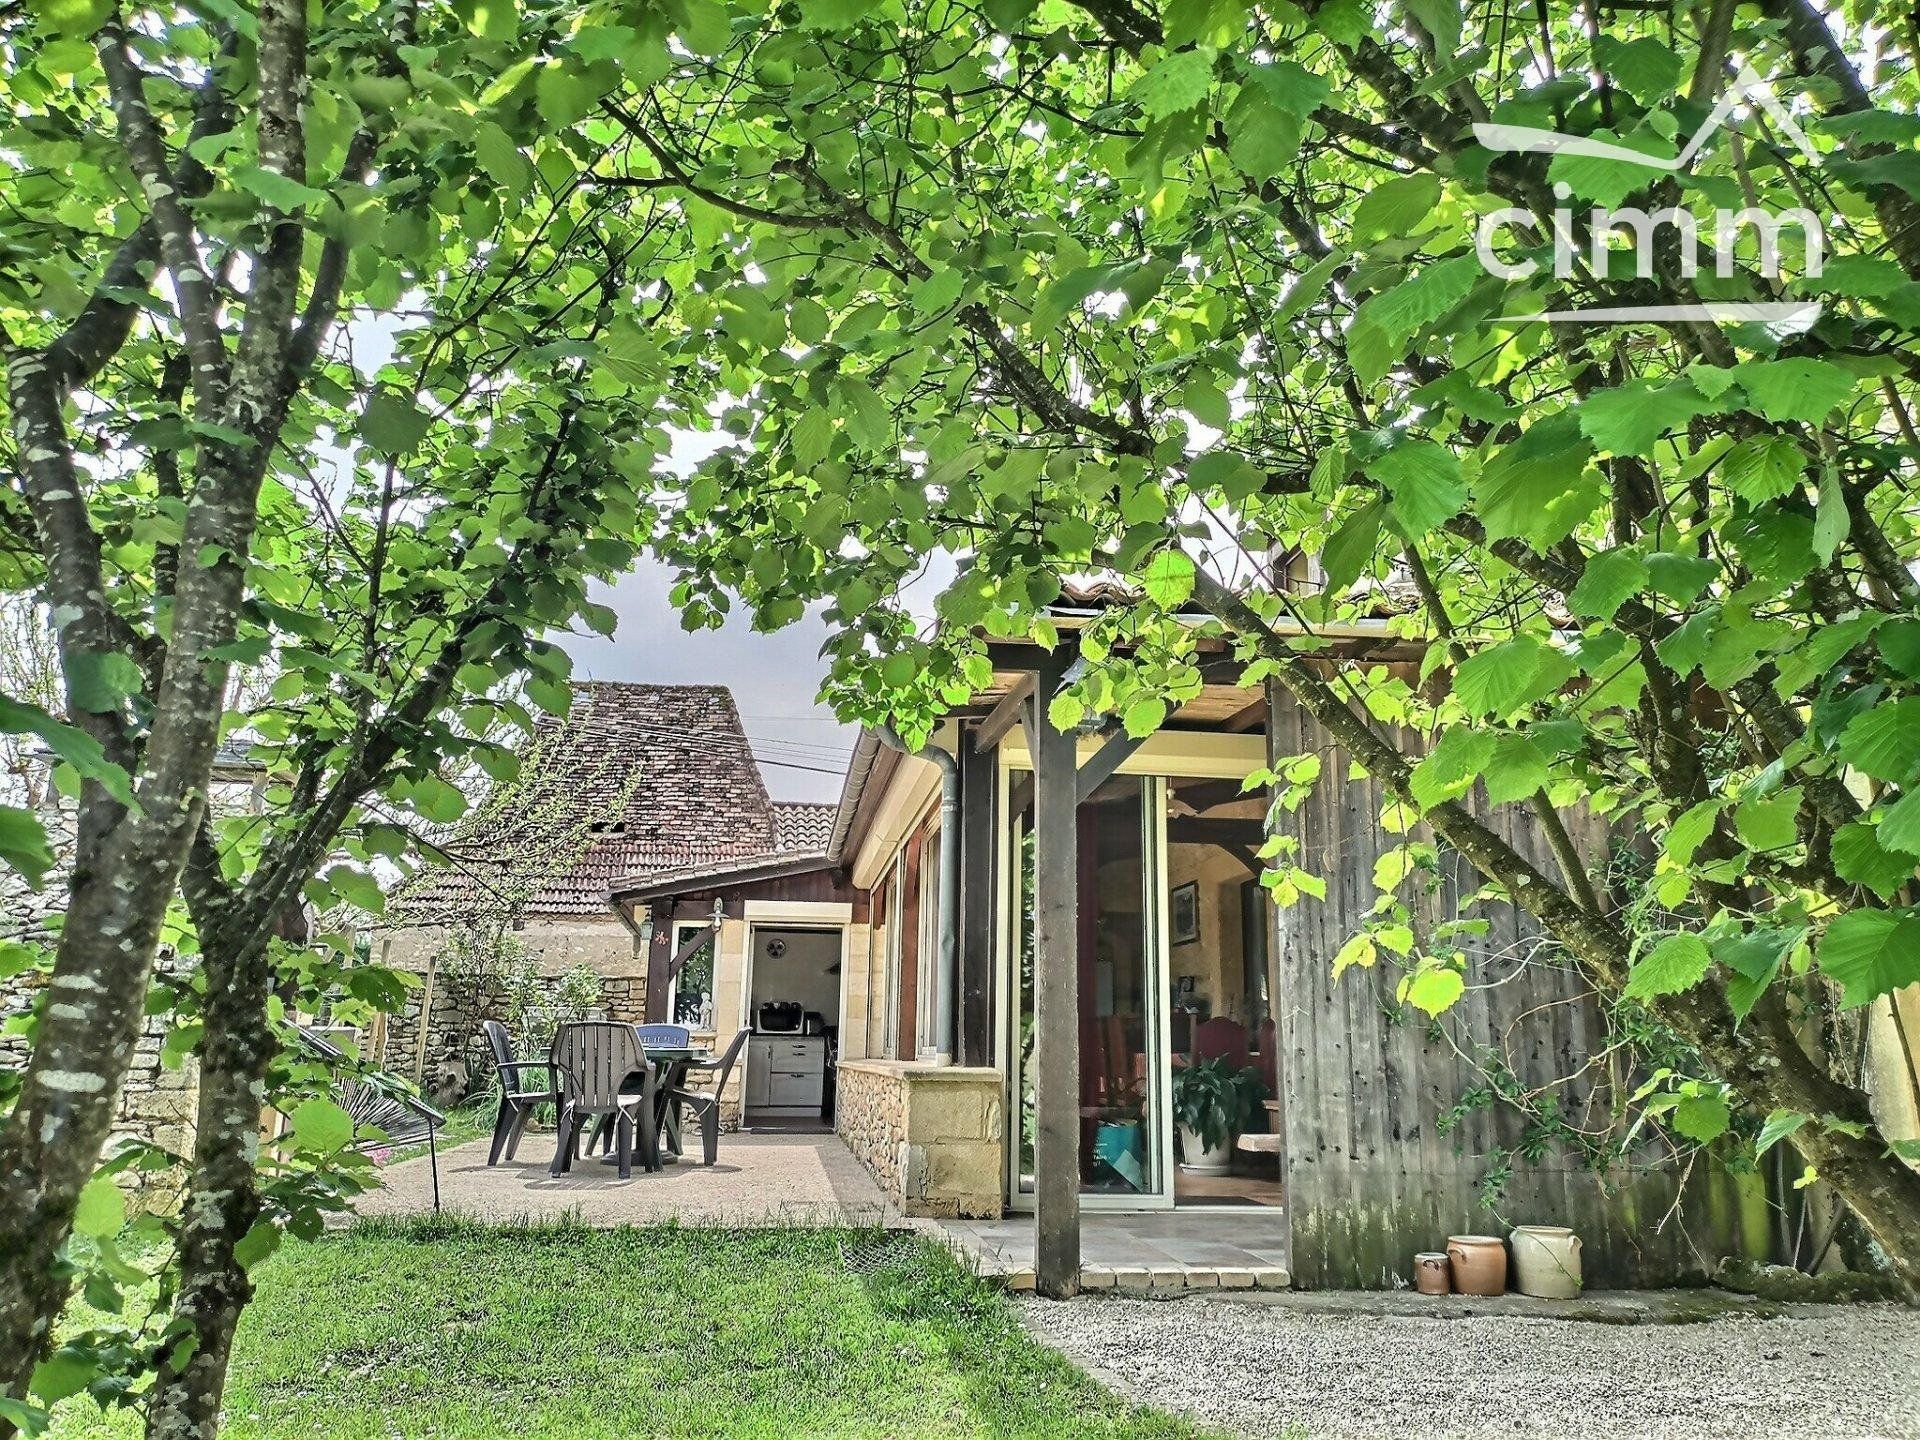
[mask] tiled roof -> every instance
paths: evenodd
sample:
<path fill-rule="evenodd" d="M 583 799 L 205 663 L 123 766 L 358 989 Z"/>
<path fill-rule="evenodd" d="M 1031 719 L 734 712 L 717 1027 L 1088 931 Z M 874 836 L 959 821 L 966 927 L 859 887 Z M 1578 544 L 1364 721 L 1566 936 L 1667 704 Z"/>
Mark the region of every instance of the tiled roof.
<path fill-rule="evenodd" d="M 469 829 L 447 845 L 465 863 L 425 872 L 395 900 L 403 924 L 449 919 L 488 901 L 488 893 L 527 894 L 526 915 L 600 914 L 606 911 L 609 883 L 616 878 L 679 870 L 766 854 L 779 848 L 775 809 L 823 809 L 771 805 L 729 689 L 710 685 L 653 685 L 594 681 L 577 683 L 570 717 L 544 724 L 525 758 L 521 778 L 479 807 Z M 557 835 L 571 838 L 573 854 L 542 875 L 526 858 Z M 797 816 L 782 824 L 814 824 Z"/>
<path fill-rule="evenodd" d="M 772 807 L 776 838 L 776 848 L 781 852 L 804 851 L 825 851 L 831 836 L 838 807 L 832 803 L 775 802 Z"/>

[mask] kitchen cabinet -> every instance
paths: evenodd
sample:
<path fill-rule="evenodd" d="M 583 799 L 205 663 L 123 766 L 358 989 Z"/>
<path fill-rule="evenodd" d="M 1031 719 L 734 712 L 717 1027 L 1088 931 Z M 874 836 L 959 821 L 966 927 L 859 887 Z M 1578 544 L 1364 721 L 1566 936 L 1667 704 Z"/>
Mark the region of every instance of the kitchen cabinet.
<path fill-rule="evenodd" d="M 826 1040 L 824 1036 L 752 1034 L 748 1042 L 745 1100 L 747 1111 L 777 1116 L 819 1115 L 824 1099 Z"/>

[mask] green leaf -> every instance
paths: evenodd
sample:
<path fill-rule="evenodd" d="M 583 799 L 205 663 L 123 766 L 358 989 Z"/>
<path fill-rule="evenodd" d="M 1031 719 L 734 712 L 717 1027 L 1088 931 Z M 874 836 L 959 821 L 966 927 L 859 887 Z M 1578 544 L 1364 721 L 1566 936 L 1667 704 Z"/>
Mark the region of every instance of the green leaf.
<path fill-rule="evenodd" d="M 1465 502 L 1466 492 L 1458 458 L 1448 449 L 1432 441 L 1418 440 L 1403 443 L 1367 462 L 1366 472 L 1386 487 L 1391 496 L 1393 514 L 1402 532 L 1410 538 L 1423 536 L 1457 515 Z"/>
<path fill-rule="evenodd" d="M 851 28 L 878 6 L 878 0 L 798 0 L 802 28 L 829 30 L 843 30 Z"/>
<path fill-rule="evenodd" d="M 1852 373 L 1830 362 L 1804 357 L 1779 360 L 1753 360 L 1735 366 L 1733 371 L 1753 408 L 1775 423 L 1812 425 L 1820 422 L 1852 395 L 1856 382 Z"/>
<path fill-rule="evenodd" d="M 484 171 L 501 188 L 516 196 L 525 193 L 533 184 L 533 170 L 520 149 L 500 126 L 491 122 L 483 122 L 475 129 L 474 142 L 475 156 Z"/>
<path fill-rule="evenodd" d="M 1920 979 L 1920 917 L 1910 910 L 1895 911 L 1864 909 L 1843 914 L 1829 924 L 1818 948 L 1820 971 L 1843 987 L 1842 1007 L 1856 1008 Z"/>
<path fill-rule="evenodd" d="M 113 0 L 28 0 L 27 8 L 45 25 L 59 34 L 83 40 L 91 38 L 114 9 Z"/>
<path fill-rule="evenodd" d="M 0 695 L 0 730 L 9 733 L 30 733 L 41 739 L 50 749 L 84 778 L 93 781 L 121 804 L 130 806 L 133 802 L 131 779 L 123 768 L 107 759 L 100 742 L 85 732 L 56 720 L 40 708 Z"/>
<path fill-rule="evenodd" d="M 1332 595 L 1346 591 L 1370 565 L 1376 552 L 1384 509 L 1383 503 L 1378 499 L 1371 501 L 1347 517 L 1325 543 L 1321 557 L 1326 591 Z"/>
<path fill-rule="evenodd" d="M 142 690 L 144 677 L 138 664 L 131 657 L 121 653 L 77 652 L 68 661 L 67 672 L 74 708 L 88 713 L 111 714 L 119 712 L 127 699 Z"/>
<path fill-rule="evenodd" d="M 1594 39 L 1595 56 L 1603 70 L 1648 107 L 1668 101 L 1676 92 L 1683 62 L 1674 47 L 1650 36 L 1644 36 L 1625 43 L 1603 32 Z"/>
<path fill-rule="evenodd" d="M 275 172 L 254 165 L 238 167 L 228 173 L 231 182 L 261 199 L 278 211 L 289 214 L 310 206 L 319 206 L 328 199 L 327 193 Z"/>
<path fill-rule="evenodd" d="M 1679 604 L 1688 604 L 1700 597 L 1718 577 L 1719 567 L 1713 560 L 1703 557 L 1662 551 L 1649 554 L 1646 560 L 1649 583 L 1656 593 Z"/>
<path fill-rule="evenodd" d="M 1192 109 L 1204 102 L 1211 87 L 1214 61 L 1212 51 L 1193 49 L 1169 53 L 1132 83 L 1126 96 L 1151 117 L 1159 119 Z"/>
<path fill-rule="evenodd" d="M 378 882 L 372 874 L 343 865 L 336 865 L 325 874 L 324 883 L 342 900 L 371 915 L 383 914 L 385 907 L 385 896 Z"/>
<path fill-rule="evenodd" d="M 1150 599 L 1163 610 L 1176 610 L 1192 597 L 1195 581 L 1195 567 L 1191 558 L 1181 549 L 1164 549 L 1155 554 L 1142 578 L 1142 587 Z"/>
<path fill-rule="evenodd" d="M 1557 690 L 1573 673 L 1572 663 L 1562 652 L 1525 635 L 1482 650 L 1461 663 L 1454 678 L 1454 695 L 1471 716 L 1504 716 Z"/>
<path fill-rule="evenodd" d="M 1048 720 L 1055 730 L 1064 733 L 1077 727 L 1085 717 L 1086 705 L 1080 696 L 1070 691 L 1061 691 L 1053 697 L 1048 706 Z"/>
<path fill-rule="evenodd" d="M 1883 781 L 1905 784 L 1920 765 L 1920 697 L 1909 697 L 1890 704 L 1883 703 L 1853 718 L 1840 737 L 1839 750 L 1846 762 L 1866 775 Z"/>
<path fill-rule="evenodd" d="M 1132 702 L 1126 709 L 1123 716 L 1123 723 L 1128 735 L 1134 738 L 1144 738 L 1154 733 L 1165 720 L 1167 712 L 1167 703 L 1158 696 L 1145 696 Z"/>
<path fill-rule="evenodd" d="M 1354 243 L 1361 244 L 1385 236 L 1404 236 L 1419 232 L 1430 219 L 1440 197 L 1442 186 L 1439 177 L 1429 172 L 1419 172 L 1383 181 L 1368 192 L 1356 208 L 1352 225 Z"/>
<path fill-rule="evenodd" d="M 1643 455 L 1651 453 L 1661 436 L 1714 406 L 1684 381 L 1666 385 L 1640 381 L 1592 393 L 1576 408 L 1581 429 L 1599 452 L 1617 455 Z"/>
<path fill-rule="evenodd" d="M 1489 803 L 1496 805 L 1509 804 L 1531 797 L 1548 784 L 1549 770 L 1545 758 L 1531 741 L 1519 736 L 1501 736 L 1484 771 L 1484 777 Z"/>
<path fill-rule="evenodd" d="M 1731 1117 L 1727 1101 L 1716 1093 L 1700 1093 L 1683 1098 L 1672 1112 L 1672 1126 L 1680 1134 L 1701 1144 L 1707 1144 L 1723 1135 L 1729 1127 Z"/>
<path fill-rule="evenodd" d="M 1806 456 L 1792 440 L 1784 436 L 1772 434 L 1747 438 L 1731 449 L 1722 461 L 1721 474 L 1730 489 L 1750 505 L 1758 505 L 1792 492 L 1798 487 L 1806 471 Z"/>
<path fill-rule="evenodd" d="M 1920 865 L 1920 851 L 1909 853 L 1888 845 L 1877 826 L 1855 821 L 1834 832 L 1830 853 L 1836 873 L 1844 880 L 1871 890 L 1883 900 L 1892 900 L 1903 886 L 1912 882 Z"/>
<path fill-rule="evenodd" d="M 361 439 L 375 450 L 387 456 L 397 458 L 410 452 L 419 444 L 433 424 L 433 417 L 414 402 L 413 398 L 396 390 L 384 388 L 374 394 L 363 411 L 358 429 Z"/>
<path fill-rule="evenodd" d="M 1704 977 L 1713 957 L 1706 943 L 1699 935 L 1688 932 L 1677 932 L 1666 936 L 1635 961 L 1622 994 L 1626 998 L 1644 1002 L 1664 995 L 1680 993 L 1698 984 Z"/>
<path fill-rule="evenodd" d="M 1581 431 L 1575 412 L 1562 411 L 1542 419 L 1488 460 L 1474 489 L 1481 519 L 1491 539 L 1526 538 L 1539 550 L 1563 537 L 1599 504 L 1604 495 L 1584 473 L 1592 446 Z"/>
<path fill-rule="evenodd" d="M 687 19 L 677 30 L 690 51 L 699 56 L 715 56 L 725 50 L 731 41 L 731 25 L 726 5 L 718 0 L 682 0 Z"/>
<path fill-rule="evenodd" d="M 1803 1113 L 1777 1108 L 1767 1116 L 1755 1141 L 1755 1157 L 1764 1155 L 1776 1144 L 1792 1135 L 1805 1125 L 1810 1117 Z"/>
<path fill-rule="evenodd" d="M 91 1178 L 82 1189 L 74 1212 L 73 1227 L 79 1233 L 91 1237 L 102 1238 L 117 1235 L 125 1223 L 125 1197 L 112 1176 L 101 1174 Z"/>
<path fill-rule="evenodd" d="M 1887 850 L 1902 854 L 1920 854 L 1920 788 L 1909 791 L 1881 813 L 1878 829 L 1878 843 Z"/>
<path fill-rule="evenodd" d="M 1610 620 L 1625 602 L 1645 589 L 1651 577 L 1646 560 L 1636 552 L 1628 549 L 1614 549 L 1599 553 L 1589 559 L 1580 579 L 1568 596 L 1568 605 L 1575 614 Z"/>
<path fill-rule="evenodd" d="M 1275 103 L 1260 87 L 1246 84 L 1222 120 L 1229 157 L 1246 176 L 1262 183 L 1282 173 L 1298 155 L 1302 136 L 1301 119 Z"/>
<path fill-rule="evenodd" d="M 1756 852 L 1771 852 L 1790 848 L 1798 843 L 1797 818 L 1801 795 L 1797 788 L 1773 797 L 1755 798 L 1742 801 L 1734 811 L 1735 828 L 1743 843 Z"/>
<path fill-rule="evenodd" d="M 1454 968 L 1431 966 L 1418 970 L 1406 978 L 1399 988 L 1399 998 L 1430 1016 L 1436 1017 L 1456 1003 L 1464 993 L 1465 985 L 1463 976 Z"/>
<path fill-rule="evenodd" d="M 1231 423 L 1231 406 L 1227 396 L 1219 387 L 1204 381 L 1196 381 L 1185 386 L 1181 393 L 1180 404 L 1202 423 L 1215 430 L 1226 430 Z"/>
<path fill-rule="evenodd" d="M 311 1098 L 300 1103 L 289 1116 L 296 1143 L 300 1149 L 317 1153 L 331 1153 L 351 1144 L 354 1128 L 353 1121 L 346 1111 L 329 1099 Z"/>
<path fill-rule="evenodd" d="M 38 890 L 55 860 L 45 829 L 38 817 L 27 809 L 0 804 L 0 857 L 21 873 L 31 887 Z"/>

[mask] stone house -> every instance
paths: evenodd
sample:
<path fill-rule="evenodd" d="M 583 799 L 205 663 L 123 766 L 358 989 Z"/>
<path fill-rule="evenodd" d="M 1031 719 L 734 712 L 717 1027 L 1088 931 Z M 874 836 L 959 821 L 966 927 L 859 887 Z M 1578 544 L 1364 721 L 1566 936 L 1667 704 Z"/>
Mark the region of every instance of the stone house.
<path fill-rule="evenodd" d="M 512 988 L 539 990 L 560 1010 L 583 1007 L 611 1018 L 639 1020 L 649 1015 L 649 952 L 646 934 L 625 909 L 608 903 L 615 883 L 804 853 L 832 817 L 832 806 L 771 802 L 730 691 L 718 685 L 663 685 L 577 681 L 568 718 L 542 721 L 523 756 L 518 777 L 496 785 L 443 847 L 444 861 L 422 870 L 391 897 L 386 927 L 376 933 L 374 952 L 385 964 L 421 977 L 409 1006 L 386 1020 L 372 1044 L 388 1067 L 446 1095 L 480 1084 L 474 1038 L 481 1018 L 505 1018 Z"/>

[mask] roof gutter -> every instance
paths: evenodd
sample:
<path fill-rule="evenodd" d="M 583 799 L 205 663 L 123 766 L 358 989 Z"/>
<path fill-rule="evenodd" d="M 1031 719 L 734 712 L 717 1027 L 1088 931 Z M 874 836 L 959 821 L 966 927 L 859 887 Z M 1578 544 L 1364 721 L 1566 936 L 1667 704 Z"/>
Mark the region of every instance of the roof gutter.
<path fill-rule="evenodd" d="M 951 1065 L 954 1061 L 954 998 L 957 967 L 957 905 L 960 853 L 958 841 L 960 798 L 959 770 L 956 755 L 931 743 L 910 751 L 896 731 L 882 725 L 871 732 L 890 749 L 935 763 L 941 773 L 940 867 L 937 886 L 938 954 L 935 1002 L 934 1064 Z"/>

